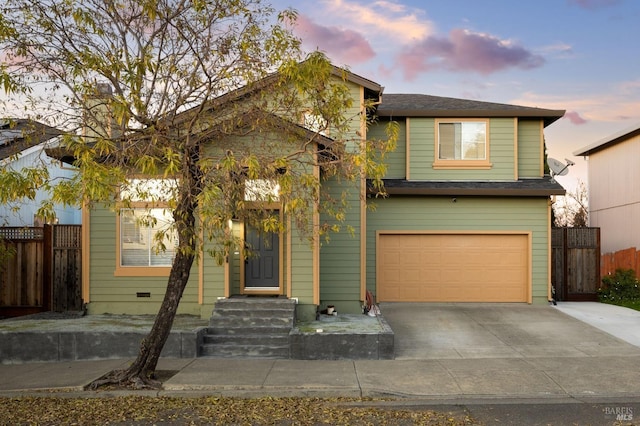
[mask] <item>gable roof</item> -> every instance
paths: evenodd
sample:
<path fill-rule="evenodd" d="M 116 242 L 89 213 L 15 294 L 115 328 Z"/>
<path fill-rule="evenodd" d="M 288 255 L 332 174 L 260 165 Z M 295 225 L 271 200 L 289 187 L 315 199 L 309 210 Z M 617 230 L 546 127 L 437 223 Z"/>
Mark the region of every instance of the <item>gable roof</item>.
<path fill-rule="evenodd" d="M 32 147 L 40 144 L 48 140 L 63 134 L 61 130 L 57 129 L 36 121 L 29 119 L 0 119 L 0 160 L 10 157 Z"/>
<path fill-rule="evenodd" d="M 332 73 L 334 75 L 345 79 L 346 80 L 355 84 L 363 86 L 364 88 L 375 92 L 382 93 L 384 89 L 384 87 L 377 83 L 373 81 L 352 72 L 346 69 L 337 67 L 332 65 L 333 68 Z"/>
<path fill-rule="evenodd" d="M 640 123 L 602 139 L 573 152 L 573 155 L 578 156 L 587 156 L 591 154 L 607 148 L 630 138 L 640 135 Z"/>
<path fill-rule="evenodd" d="M 479 101 L 419 94 L 385 94 L 382 98 L 382 103 L 378 106 L 377 114 L 381 117 L 454 117 L 461 118 L 502 117 L 536 118 L 544 120 L 545 127 L 564 116 L 565 110 L 554 110 L 506 104 Z"/>
<path fill-rule="evenodd" d="M 248 97 L 262 90 L 268 90 L 273 85 L 277 83 L 281 73 L 276 71 L 254 82 L 229 91 L 209 100 L 204 104 L 197 105 L 186 110 L 178 113 L 173 118 L 175 123 L 183 122 L 191 118 L 191 112 L 200 109 L 206 109 L 211 110 L 218 109 Z M 371 94 L 380 97 L 384 89 L 381 85 L 373 81 L 352 72 L 347 69 L 331 65 L 331 74 L 336 77 L 363 87 Z"/>
<path fill-rule="evenodd" d="M 269 129 L 275 132 L 285 130 L 292 135 L 299 135 L 301 139 L 303 138 L 310 141 L 315 141 L 321 149 L 330 152 L 332 146 L 335 141 L 329 137 L 271 113 L 267 113 L 263 118 L 262 123 L 269 126 Z M 45 149 L 47 155 L 67 164 L 74 165 L 76 159 L 73 152 L 67 148 L 58 146 Z M 238 120 L 236 124 L 251 121 L 250 117 L 256 111 L 244 111 L 242 115 L 242 119 Z M 220 135 L 213 135 L 205 130 L 199 133 L 200 137 L 211 138 L 219 137 Z M 109 162 L 107 157 L 98 159 L 98 161 Z M 96 142 L 90 142 L 86 145 L 93 147 Z"/>

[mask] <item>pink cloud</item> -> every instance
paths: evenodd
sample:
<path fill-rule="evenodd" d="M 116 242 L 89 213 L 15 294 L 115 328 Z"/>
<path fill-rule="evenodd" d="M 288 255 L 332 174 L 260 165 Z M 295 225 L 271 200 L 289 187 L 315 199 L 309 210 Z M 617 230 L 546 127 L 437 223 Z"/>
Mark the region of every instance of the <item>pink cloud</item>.
<path fill-rule="evenodd" d="M 301 13 L 298 17 L 294 31 L 296 35 L 302 38 L 303 44 L 312 49 L 318 49 L 326 52 L 328 56 L 341 62 L 351 64 L 364 62 L 374 57 L 375 53 L 367 40 L 359 33 L 354 31 L 333 26 L 322 26 L 313 22 Z"/>
<path fill-rule="evenodd" d="M 25 61 L 25 58 L 21 56 L 17 56 L 14 51 L 10 53 L 5 51 L 0 51 L 0 62 L 4 65 L 9 67 L 17 65 Z"/>
<path fill-rule="evenodd" d="M 544 58 L 522 47 L 488 34 L 474 33 L 461 29 L 453 29 L 448 38 L 436 37 L 430 37 L 404 50 L 397 58 L 404 71 L 405 76 L 410 80 L 415 79 L 419 73 L 440 69 L 459 72 L 471 71 L 485 75 L 509 68 L 531 69 L 541 66 L 544 62 Z"/>
<path fill-rule="evenodd" d="M 611 6 L 618 4 L 622 1 L 618 0 L 568 0 L 568 3 L 576 5 L 579 7 L 587 9 L 594 9 Z"/>
<path fill-rule="evenodd" d="M 581 117 L 578 112 L 574 111 L 570 111 L 565 113 L 564 118 L 567 119 L 573 124 L 577 125 L 581 125 L 587 123 L 587 120 Z"/>
<path fill-rule="evenodd" d="M 388 67 L 381 63 L 378 67 L 378 74 L 382 76 L 386 79 L 391 79 L 394 71 L 392 68 Z"/>

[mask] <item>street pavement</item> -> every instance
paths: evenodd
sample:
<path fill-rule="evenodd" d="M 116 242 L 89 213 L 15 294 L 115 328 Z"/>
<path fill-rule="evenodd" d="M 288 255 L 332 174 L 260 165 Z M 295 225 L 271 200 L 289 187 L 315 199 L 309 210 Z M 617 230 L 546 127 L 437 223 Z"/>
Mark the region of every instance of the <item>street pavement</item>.
<path fill-rule="evenodd" d="M 435 406 L 452 410 L 466 410 L 487 424 L 499 420 L 503 424 L 614 424 L 616 418 L 630 424 L 640 413 L 640 312 L 614 306 L 588 302 L 572 303 L 564 302 L 554 306 L 507 304 L 381 304 L 381 311 L 395 333 L 396 356 L 394 360 L 303 360 L 207 358 L 185 359 L 162 358 L 157 370 L 176 372 L 159 391 L 144 391 L 147 395 L 192 396 L 208 395 L 248 397 L 272 396 L 355 397 L 393 397 L 392 406 L 413 409 Z M 112 396 L 120 391 L 84 391 L 86 385 L 110 371 L 127 367 L 132 359 L 114 359 L 51 363 L 0 364 L 0 396 L 41 395 L 43 391 L 64 391 L 65 396 Z"/>

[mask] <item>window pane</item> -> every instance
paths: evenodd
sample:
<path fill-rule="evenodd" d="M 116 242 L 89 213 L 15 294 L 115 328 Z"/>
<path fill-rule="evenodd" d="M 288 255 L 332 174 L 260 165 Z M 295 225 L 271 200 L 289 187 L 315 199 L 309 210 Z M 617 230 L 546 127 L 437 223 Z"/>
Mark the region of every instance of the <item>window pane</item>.
<path fill-rule="evenodd" d="M 121 257 L 120 261 L 122 266 L 171 266 L 177 243 L 177 236 L 175 230 L 171 229 L 173 220 L 168 210 L 159 208 L 151 209 L 121 209 L 120 213 L 121 245 Z M 165 232 L 161 243 L 167 248 L 164 252 L 160 250 L 155 235 L 161 235 L 157 232 Z"/>
<path fill-rule="evenodd" d="M 461 158 L 464 159 L 476 160 L 485 159 L 486 133 L 485 127 L 487 126 L 482 122 L 466 122 L 462 124 L 462 134 L 461 141 L 462 145 L 461 154 Z"/>
<path fill-rule="evenodd" d="M 322 116 L 312 114 L 311 112 L 306 112 L 303 117 L 303 121 L 302 125 L 306 128 L 312 131 L 317 132 L 322 135 L 326 136 L 328 133 L 326 120 Z"/>
<path fill-rule="evenodd" d="M 176 184 L 175 180 L 165 179 L 128 179 L 128 184 L 121 189 L 120 194 L 121 199 L 125 199 L 131 201 L 166 201 L 172 198 L 172 192 L 175 190 Z"/>
<path fill-rule="evenodd" d="M 457 133 L 456 128 L 461 123 L 441 123 L 439 126 L 439 139 L 440 143 L 439 150 L 439 159 L 455 159 L 455 151 L 456 133 L 459 134 L 459 129 Z"/>
<path fill-rule="evenodd" d="M 464 160 L 482 160 L 486 159 L 486 122 L 463 122 L 461 123 L 439 123 L 439 159 Z"/>

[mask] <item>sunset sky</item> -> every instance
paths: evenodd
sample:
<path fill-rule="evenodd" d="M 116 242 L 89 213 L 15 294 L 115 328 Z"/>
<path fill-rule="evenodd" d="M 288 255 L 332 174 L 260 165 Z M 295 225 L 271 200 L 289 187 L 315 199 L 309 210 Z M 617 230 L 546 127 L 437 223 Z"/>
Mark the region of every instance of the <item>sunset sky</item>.
<path fill-rule="evenodd" d="M 550 156 L 562 160 L 568 158 L 576 162 L 568 176 L 557 178 L 569 190 L 575 187 L 577 179 L 586 182 L 587 162 L 572 156 L 573 151 L 640 123 L 640 0 L 546 0 L 524 1 L 502 0 L 300 0 L 272 0 L 277 9 L 292 7 L 300 13 L 295 33 L 303 39 L 305 50 L 321 49 L 338 65 L 345 65 L 352 71 L 385 86 L 385 93 L 418 93 L 565 110 L 565 117 L 547 128 L 545 134 Z"/>

